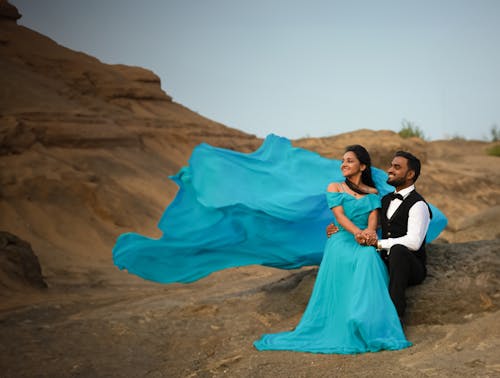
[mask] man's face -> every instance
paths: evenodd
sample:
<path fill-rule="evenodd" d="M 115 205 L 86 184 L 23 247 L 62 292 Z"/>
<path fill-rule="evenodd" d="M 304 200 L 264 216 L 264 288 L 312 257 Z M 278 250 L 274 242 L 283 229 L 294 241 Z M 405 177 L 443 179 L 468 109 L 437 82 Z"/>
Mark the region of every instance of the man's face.
<path fill-rule="evenodd" d="M 397 156 L 392 159 L 391 166 L 387 169 L 388 176 L 387 183 L 395 187 L 408 186 L 412 183 L 412 180 L 414 175 L 414 171 L 409 171 L 408 166 L 408 161 L 405 157 Z"/>

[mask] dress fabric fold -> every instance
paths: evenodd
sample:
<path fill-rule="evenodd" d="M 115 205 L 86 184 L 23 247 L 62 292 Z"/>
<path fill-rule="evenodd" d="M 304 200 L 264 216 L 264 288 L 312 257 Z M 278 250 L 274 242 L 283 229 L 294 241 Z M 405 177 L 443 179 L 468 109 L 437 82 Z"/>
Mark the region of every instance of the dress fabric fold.
<path fill-rule="evenodd" d="M 284 269 L 292 269 L 304 266 L 320 264 L 327 241 L 324 228 L 334 220 L 325 195 L 327 186 L 331 182 L 344 180 L 340 170 L 340 161 L 325 158 L 314 152 L 292 146 L 288 139 L 270 134 L 256 152 L 247 154 L 201 144 L 194 149 L 188 165 L 171 178 L 179 187 L 177 195 L 165 211 L 158 224 L 163 236 L 157 239 L 134 233 L 127 233 L 120 235 L 113 249 L 113 260 L 116 266 L 145 279 L 162 283 L 186 283 L 196 281 L 216 271 L 228 268 L 255 264 Z M 447 223 L 446 217 L 436 208 L 430 204 L 433 216 L 427 237 L 428 242 L 437 237 Z M 386 183 L 387 175 L 381 169 L 371 168 L 380 197 L 394 189 Z"/>

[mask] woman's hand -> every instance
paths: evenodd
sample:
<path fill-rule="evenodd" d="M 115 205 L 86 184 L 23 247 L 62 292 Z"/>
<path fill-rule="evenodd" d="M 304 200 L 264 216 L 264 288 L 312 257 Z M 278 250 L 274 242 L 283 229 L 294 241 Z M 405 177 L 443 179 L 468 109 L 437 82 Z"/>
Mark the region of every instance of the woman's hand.
<path fill-rule="evenodd" d="M 374 230 L 366 229 L 364 230 L 359 232 L 355 234 L 355 238 L 357 242 L 361 245 L 372 245 L 376 244 L 377 240 L 378 240 L 376 232 Z"/>
<path fill-rule="evenodd" d="M 364 240 L 364 245 L 375 245 L 378 239 L 376 231 L 370 229 L 366 229 L 361 232 L 362 237 Z"/>
<path fill-rule="evenodd" d="M 362 231 L 357 233 L 353 236 L 355 236 L 355 240 L 361 245 L 366 245 L 366 238 Z"/>

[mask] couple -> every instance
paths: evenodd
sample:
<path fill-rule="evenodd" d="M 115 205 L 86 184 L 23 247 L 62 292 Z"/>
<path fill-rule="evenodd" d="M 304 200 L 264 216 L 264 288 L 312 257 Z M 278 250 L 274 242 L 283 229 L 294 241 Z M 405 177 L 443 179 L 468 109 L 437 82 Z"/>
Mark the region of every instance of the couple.
<path fill-rule="evenodd" d="M 388 176 L 384 171 L 370 166 L 369 154 L 359 146 L 347 151 L 342 162 L 325 158 L 311 151 L 294 147 L 288 139 L 269 134 L 258 151 L 248 154 L 201 144 L 194 149 L 188 165 L 171 178 L 180 186 L 177 196 L 166 209 L 158 225 L 163 234 L 160 238 L 151 238 L 135 233 L 125 233 L 119 237 L 113 250 L 113 260 L 118 267 L 146 279 L 163 283 L 190 283 L 219 270 L 238 266 L 257 265 L 286 269 L 321 264 L 308 307 L 295 331 L 276 335 L 267 335 L 254 344 L 259 350 L 276 349 L 332 353 L 356 353 L 386 349 L 400 349 L 411 345 L 405 338 L 399 318 L 404 312 L 404 291 L 407 285 L 420 282 L 425 276 L 425 255 L 423 244 L 429 216 L 426 204 L 412 188 L 420 169 L 419 162 L 410 155 L 400 154 L 393 159 Z M 437 237 L 447 224 L 446 217 L 436 208 L 429 204 L 433 214 L 427 234 L 427 242 Z M 325 229 L 335 216 L 339 231 L 329 238 L 325 234 Z M 404 197 L 404 201 L 381 196 L 395 190 L 387 181 Z M 376 240 L 377 216 L 381 217 L 383 240 Z M 383 261 L 374 246 L 381 250 Z"/>
<path fill-rule="evenodd" d="M 387 183 L 395 187 L 396 191 L 385 196 L 380 200 L 371 175 L 371 159 L 365 148 L 359 145 L 347 146 L 340 168 L 346 181 L 330 183 L 326 194 L 328 205 L 334 215 L 338 226 L 331 225 L 327 227 L 328 239 L 310 300 L 299 324 L 293 331 L 266 335 L 253 344 L 260 350 L 289 350 L 322 353 L 338 353 L 347 354 L 401 349 L 412 345 L 406 340 L 402 327 L 402 320 L 405 310 L 405 290 L 407 286 L 421 283 L 426 276 L 425 259 L 425 237 L 430 222 L 431 212 L 426 202 L 415 190 L 414 184 L 420 174 L 420 161 L 410 153 L 400 151 L 396 153 L 387 172 L 388 176 Z M 378 239 L 376 231 L 380 219 L 383 239 Z"/>

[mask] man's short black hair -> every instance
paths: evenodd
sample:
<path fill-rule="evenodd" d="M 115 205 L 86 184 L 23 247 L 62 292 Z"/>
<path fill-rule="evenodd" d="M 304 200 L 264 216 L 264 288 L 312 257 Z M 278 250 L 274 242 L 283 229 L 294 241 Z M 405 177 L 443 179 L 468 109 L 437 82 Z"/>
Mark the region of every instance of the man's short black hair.
<path fill-rule="evenodd" d="M 404 151 L 397 151 L 394 156 L 398 156 L 403 157 L 408 160 L 408 166 L 409 170 L 413 170 L 414 171 L 414 175 L 413 182 L 416 182 L 420 174 L 421 167 L 421 163 L 419 159 L 412 154 L 408 152 Z"/>

